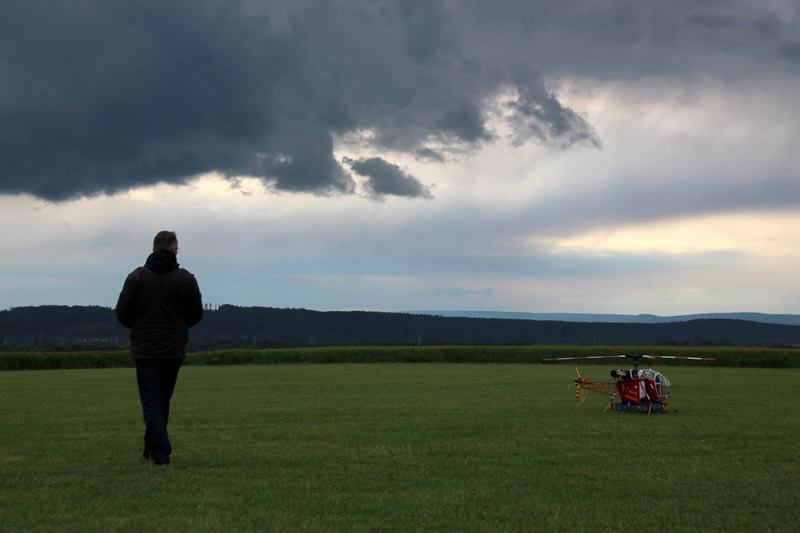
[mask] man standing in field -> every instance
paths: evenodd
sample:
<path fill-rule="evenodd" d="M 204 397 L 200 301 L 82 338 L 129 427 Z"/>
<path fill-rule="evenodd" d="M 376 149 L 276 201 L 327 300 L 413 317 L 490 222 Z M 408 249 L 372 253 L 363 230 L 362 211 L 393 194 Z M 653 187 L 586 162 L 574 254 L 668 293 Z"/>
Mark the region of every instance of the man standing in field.
<path fill-rule="evenodd" d="M 144 266 L 137 268 L 127 276 L 115 309 L 119 323 L 131 329 L 131 350 L 136 366 L 136 373 L 145 426 L 143 456 L 157 465 L 168 465 L 171 460 L 171 446 L 167 431 L 170 403 L 180 367 L 185 357 L 189 329 L 201 320 L 203 313 L 202 297 L 196 280 L 191 273 L 180 267 L 177 261 L 178 241 L 174 231 L 161 231 L 154 238 L 153 249 Z"/>

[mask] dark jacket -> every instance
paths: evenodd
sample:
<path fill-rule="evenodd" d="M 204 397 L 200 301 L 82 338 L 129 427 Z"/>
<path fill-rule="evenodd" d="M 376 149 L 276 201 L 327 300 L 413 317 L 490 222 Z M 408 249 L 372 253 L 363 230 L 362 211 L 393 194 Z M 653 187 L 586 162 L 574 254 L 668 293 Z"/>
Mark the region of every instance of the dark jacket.
<path fill-rule="evenodd" d="M 184 358 L 188 339 L 188 330 L 202 319 L 203 311 L 201 294 L 195 276 L 178 265 L 176 256 L 168 251 L 157 251 L 149 256 L 144 267 L 137 268 L 127 276 L 115 309 L 118 320 L 123 325 L 131 329 L 131 355 L 136 359 L 169 358 Z"/>

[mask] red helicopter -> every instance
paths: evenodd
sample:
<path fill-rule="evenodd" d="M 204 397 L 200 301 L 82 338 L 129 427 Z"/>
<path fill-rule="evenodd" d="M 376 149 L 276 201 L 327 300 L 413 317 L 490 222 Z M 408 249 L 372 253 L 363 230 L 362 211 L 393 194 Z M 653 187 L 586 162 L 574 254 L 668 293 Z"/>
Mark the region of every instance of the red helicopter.
<path fill-rule="evenodd" d="M 576 386 L 576 398 L 582 400 L 581 393 L 582 389 L 612 396 L 608 407 L 618 412 L 641 410 L 645 413 L 667 413 L 667 399 L 671 396 L 670 383 L 666 376 L 653 369 L 639 369 L 638 364 L 639 359 L 675 359 L 705 361 L 715 361 L 715 358 L 701 357 L 642 355 L 618 355 L 616 356 L 593 356 L 552 358 L 542 359 L 543 362 L 558 361 L 621 358 L 628 358 L 633 360 L 633 368 L 611 370 L 611 376 L 615 381 L 598 381 L 587 378 L 582 378 L 576 364 L 576 371 L 579 377 L 573 382 Z M 615 404 L 614 399 L 620 400 Z"/>

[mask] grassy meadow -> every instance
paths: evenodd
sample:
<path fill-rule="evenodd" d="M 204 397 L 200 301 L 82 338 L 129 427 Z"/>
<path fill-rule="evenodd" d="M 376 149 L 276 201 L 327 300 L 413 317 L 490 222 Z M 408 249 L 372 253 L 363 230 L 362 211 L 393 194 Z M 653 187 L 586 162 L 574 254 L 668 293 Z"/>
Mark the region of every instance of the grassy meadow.
<path fill-rule="evenodd" d="M 663 369 L 672 382 L 671 414 L 652 416 L 603 412 L 607 397 L 590 396 L 579 406 L 569 385 L 575 373 L 571 364 L 384 364 L 186 366 L 179 377 L 170 424 L 174 453 L 171 467 L 154 467 L 140 458 L 143 427 L 132 368 L 0 372 L 0 531 L 620 531 L 797 531 L 800 472 L 800 401 L 797 396 L 798 369 L 750 369 L 678 365 Z M 584 377 L 604 378 L 614 362 L 580 367 Z"/>

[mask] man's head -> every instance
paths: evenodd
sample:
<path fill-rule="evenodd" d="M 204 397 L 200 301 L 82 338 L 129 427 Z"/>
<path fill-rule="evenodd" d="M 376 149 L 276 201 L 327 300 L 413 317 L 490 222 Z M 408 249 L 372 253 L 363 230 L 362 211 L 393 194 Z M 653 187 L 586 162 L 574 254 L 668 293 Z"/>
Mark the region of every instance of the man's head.
<path fill-rule="evenodd" d="M 153 252 L 164 250 L 172 252 L 173 254 L 177 254 L 178 250 L 178 241 L 175 231 L 160 231 L 155 237 L 153 243 Z"/>

